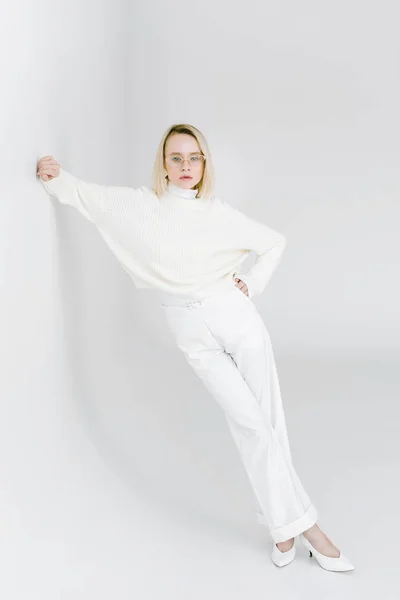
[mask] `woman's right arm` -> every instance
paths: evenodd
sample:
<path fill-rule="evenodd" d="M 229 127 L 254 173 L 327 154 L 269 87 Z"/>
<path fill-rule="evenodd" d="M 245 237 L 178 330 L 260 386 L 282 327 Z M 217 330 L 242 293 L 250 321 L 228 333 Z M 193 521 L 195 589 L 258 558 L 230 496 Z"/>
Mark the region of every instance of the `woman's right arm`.
<path fill-rule="evenodd" d="M 129 198 L 134 192 L 133 188 L 126 186 L 121 187 L 102 185 L 81 180 L 68 172 L 59 165 L 52 156 L 40 158 L 37 168 L 37 173 L 41 180 L 41 183 L 49 194 L 56 197 L 60 203 L 72 206 L 78 210 L 83 217 L 92 222 L 95 222 L 106 212 L 108 207 L 114 202 L 123 197 Z"/>

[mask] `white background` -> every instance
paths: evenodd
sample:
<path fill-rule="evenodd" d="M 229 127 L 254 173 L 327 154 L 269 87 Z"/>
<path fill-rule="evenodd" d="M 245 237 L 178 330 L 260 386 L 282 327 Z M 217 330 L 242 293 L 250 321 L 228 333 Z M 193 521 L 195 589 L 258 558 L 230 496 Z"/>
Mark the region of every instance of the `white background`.
<path fill-rule="evenodd" d="M 21 0 L 1 6 L 0 285 L 1 412 L 0 417 L 0 596 L 12 600 L 188 599 L 261 597 L 288 598 L 395 598 L 399 492 L 398 483 L 399 259 L 399 7 L 395 1 L 278 2 L 108 2 L 104 1 L 30 2 Z M 218 193 L 234 206 L 285 234 L 288 244 L 280 264 L 263 295 L 255 300 L 271 335 L 278 366 L 295 464 L 319 513 L 319 525 L 357 568 L 344 576 L 323 571 L 301 546 L 295 562 L 282 571 L 269 560 L 271 541 L 266 529 L 255 522 L 252 492 L 220 410 L 174 346 L 153 290 L 137 290 L 93 227 L 74 211 L 48 196 L 35 175 L 38 158 L 51 153 L 65 169 L 84 180 L 113 185 L 149 185 L 157 144 L 168 125 L 189 122 L 206 134 L 216 167 Z"/>

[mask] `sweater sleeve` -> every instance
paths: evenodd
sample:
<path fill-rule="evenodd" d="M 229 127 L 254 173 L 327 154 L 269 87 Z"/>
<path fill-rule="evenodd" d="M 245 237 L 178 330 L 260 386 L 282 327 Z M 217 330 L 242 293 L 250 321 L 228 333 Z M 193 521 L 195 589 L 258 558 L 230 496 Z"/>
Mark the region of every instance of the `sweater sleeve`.
<path fill-rule="evenodd" d="M 283 251 L 286 246 L 286 239 L 284 235 L 262 223 L 252 219 L 236 209 L 233 209 L 236 215 L 239 232 L 240 247 L 255 252 L 257 256 L 256 260 L 252 267 L 245 273 L 235 272 L 234 277 L 242 280 L 248 286 L 248 297 L 251 298 L 262 293 L 267 285 L 273 273 L 280 262 Z"/>
<path fill-rule="evenodd" d="M 113 200 L 119 197 L 128 196 L 134 192 L 133 188 L 102 185 L 84 181 L 74 176 L 61 167 L 58 176 L 48 181 L 44 181 L 40 178 L 42 185 L 49 194 L 56 197 L 60 203 L 74 207 L 83 216 L 88 220 L 94 223 L 98 222 L 110 206 Z"/>

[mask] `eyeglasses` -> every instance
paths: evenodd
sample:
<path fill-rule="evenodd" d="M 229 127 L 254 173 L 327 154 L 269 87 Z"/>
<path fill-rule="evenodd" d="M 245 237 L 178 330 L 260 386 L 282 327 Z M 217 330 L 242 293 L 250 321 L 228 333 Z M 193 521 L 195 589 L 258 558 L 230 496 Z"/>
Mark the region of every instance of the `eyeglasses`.
<path fill-rule="evenodd" d="M 185 161 L 180 155 L 177 154 L 166 157 L 166 163 L 170 166 L 174 167 L 183 165 Z M 205 156 L 201 154 L 193 155 L 188 159 L 189 165 L 195 167 L 199 166 L 205 162 Z"/>

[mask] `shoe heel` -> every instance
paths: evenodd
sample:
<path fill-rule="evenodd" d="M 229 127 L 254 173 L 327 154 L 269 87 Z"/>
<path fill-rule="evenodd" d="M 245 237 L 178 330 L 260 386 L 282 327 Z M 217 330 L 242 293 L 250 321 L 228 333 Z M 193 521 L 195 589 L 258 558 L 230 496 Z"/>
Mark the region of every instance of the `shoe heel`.
<path fill-rule="evenodd" d="M 355 567 L 352 565 L 348 558 L 344 556 L 340 551 L 340 557 L 329 557 L 324 555 L 316 550 L 311 544 L 304 536 L 303 534 L 300 534 L 300 538 L 305 547 L 309 550 L 309 557 L 311 558 L 313 554 L 319 565 L 326 570 L 339 572 L 354 570 Z"/>

